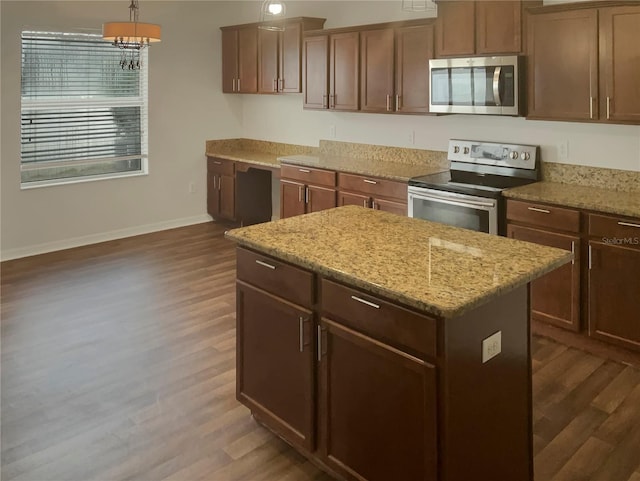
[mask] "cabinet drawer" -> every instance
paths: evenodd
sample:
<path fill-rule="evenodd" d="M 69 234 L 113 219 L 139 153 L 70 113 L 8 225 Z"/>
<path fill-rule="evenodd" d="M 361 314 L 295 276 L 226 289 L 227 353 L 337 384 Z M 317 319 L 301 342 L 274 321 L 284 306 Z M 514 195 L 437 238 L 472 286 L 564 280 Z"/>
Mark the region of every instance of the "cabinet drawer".
<path fill-rule="evenodd" d="M 375 197 L 387 197 L 406 201 L 407 197 L 407 184 L 402 182 L 393 181 L 374 177 L 368 177 L 350 174 L 338 173 L 338 185 L 340 189 L 364 193 L 368 194 Z"/>
<path fill-rule="evenodd" d="M 589 236 L 601 239 L 611 239 L 610 242 L 614 242 L 613 239 L 619 240 L 620 245 L 628 247 L 640 247 L 640 219 L 632 219 L 606 216 L 594 214 L 588 216 L 588 224 Z"/>
<path fill-rule="evenodd" d="M 436 321 L 355 289 L 350 288 L 326 279 L 322 279 L 321 286 L 321 307 L 322 315 L 339 321 L 343 324 L 370 336 L 400 348 L 406 348 L 432 357 L 436 357 Z"/>
<path fill-rule="evenodd" d="M 302 182 L 330 187 L 335 187 L 336 183 L 336 173 L 332 171 L 321 169 L 311 168 L 311 167 L 282 164 L 281 169 L 281 178 L 297 180 Z"/>
<path fill-rule="evenodd" d="M 208 157 L 208 171 L 211 172 L 220 174 L 225 175 L 233 176 L 234 172 L 235 162 L 232 160 L 224 159 L 213 157 Z"/>
<path fill-rule="evenodd" d="M 304 307 L 311 307 L 313 303 L 313 273 L 275 259 L 238 247 L 237 252 L 237 278 L 243 281 Z"/>
<path fill-rule="evenodd" d="M 541 227 L 544 227 L 576 233 L 580 231 L 580 212 L 576 210 L 552 206 L 520 201 L 508 200 L 507 205 L 507 219 L 530 224 Z"/>

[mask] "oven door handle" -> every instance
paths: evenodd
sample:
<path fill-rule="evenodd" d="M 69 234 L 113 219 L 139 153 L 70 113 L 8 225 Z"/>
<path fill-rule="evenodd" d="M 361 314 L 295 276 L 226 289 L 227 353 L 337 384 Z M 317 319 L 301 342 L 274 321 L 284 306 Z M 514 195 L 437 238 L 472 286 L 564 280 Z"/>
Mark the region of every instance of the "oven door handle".
<path fill-rule="evenodd" d="M 492 202 L 484 202 L 462 199 L 440 196 L 435 195 L 431 194 L 418 193 L 411 193 L 410 195 L 419 199 L 432 200 L 448 203 L 465 207 L 495 207 L 496 204 Z"/>
<path fill-rule="evenodd" d="M 493 79 L 493 91 L 494 101 L 497 106 L 501 106 L 501 101 L 499 89 L 500 82 L 500 78 L 502 67 L 500 66 L 495 68 Z"/>

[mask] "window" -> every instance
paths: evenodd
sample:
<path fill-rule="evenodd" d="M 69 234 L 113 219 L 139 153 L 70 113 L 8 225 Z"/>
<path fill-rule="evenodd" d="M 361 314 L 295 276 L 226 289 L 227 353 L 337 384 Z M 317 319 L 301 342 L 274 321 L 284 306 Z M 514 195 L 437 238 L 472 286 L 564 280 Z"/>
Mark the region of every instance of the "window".
<path fill-rule="evenodd" d="M 21 184 L 23 188 L 35 186 L 147 173 L 147 50 L 141 52 L 142 69 L 138 70 L 123 70 L 120 65 L 121 51 L 95 34 L 61 33 L 22 31 L 21 105 Z"/>

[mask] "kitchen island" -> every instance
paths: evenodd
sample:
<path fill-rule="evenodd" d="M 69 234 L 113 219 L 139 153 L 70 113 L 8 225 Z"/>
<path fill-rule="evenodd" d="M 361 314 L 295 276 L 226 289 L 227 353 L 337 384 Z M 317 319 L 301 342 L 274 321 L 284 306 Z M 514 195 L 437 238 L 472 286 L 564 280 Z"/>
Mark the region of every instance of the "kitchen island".
<path fill-rule="evenodd" d="M 353 206 L 349 206 L 229 231 L 226 236 L 239 244 L 237 255 L 237 398 L 250 408 L 255 418 L 336 477 L 352 480 L 434 480 L 459 481 L 475 479 L 533 480 L 528 282 L 572 260 L 570 252 Z"/>

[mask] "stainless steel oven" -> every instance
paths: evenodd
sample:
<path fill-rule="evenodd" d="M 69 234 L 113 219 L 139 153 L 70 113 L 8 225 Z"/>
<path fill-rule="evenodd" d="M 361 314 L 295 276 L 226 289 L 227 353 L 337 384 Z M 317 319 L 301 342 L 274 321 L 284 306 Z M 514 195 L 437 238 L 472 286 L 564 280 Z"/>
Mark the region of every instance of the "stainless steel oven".
<path fill-rule="evenodd" d="M 498 234 L 498 199 L 493 199 L 420 187 L 411 186 L 408 190 L 408 216 L 446 224 L 492 234 Z"/>
<path fill-rule="evenodd" d="M 520 56 L 495 56 L 490 57 L 455 58 L 449 59 L 434 59 L 429 61 L 430 81 L 430 90 L 429 95 L 431 112 L 442 113 L 509 115 L 515 116 L 520 115 L 522 99 L 520 93 L 523 76 L 521 71 L 523 63 Z"/>

